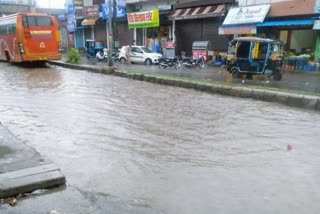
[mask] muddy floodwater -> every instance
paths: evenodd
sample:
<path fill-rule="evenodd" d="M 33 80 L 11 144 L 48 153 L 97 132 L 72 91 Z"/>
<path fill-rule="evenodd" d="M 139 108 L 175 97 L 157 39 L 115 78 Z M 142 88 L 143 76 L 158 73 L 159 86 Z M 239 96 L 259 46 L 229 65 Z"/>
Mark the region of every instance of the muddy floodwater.
<path fill-rule="evenodd" d="M 189 214 L 237 213 L 320 213 L 320 114 L 313 111 L 292 108 L 278 104 L 210 94 L 191 90 L 165 86 L 89 72 L 56 67 L 27 69 L 0 63 L 0 121 L 24 142 L 31 146 L 54 162 L 66 177 L 68 186 L 58 194 L 63 195 L 68 191 L 68 197 L 53 197 L 43 205 L 39 202 L 51 194 L 24 200 L 15 208 L 0 205 L 0 213 L 9 213 L 16 211 L 47 213 L 58 207 L 62 213 L 106 213 L 107 206 L 96 198 L 88 197 L 84 193 L 105 196 L 105 202 L 111 199 L 129 208 L 120 211 L 116 209 L 107 213 L 154 213 Z M 90 207 L 77 205 L 80 195 L 82 200 L 90 201 Z M 139 207 L 134 212 L 130 212 L 131 207 Z M 72 209 L 66 204 L 75 203 Z M 287 149 L 288 145 L 292 146 L 291 150 Z"/>

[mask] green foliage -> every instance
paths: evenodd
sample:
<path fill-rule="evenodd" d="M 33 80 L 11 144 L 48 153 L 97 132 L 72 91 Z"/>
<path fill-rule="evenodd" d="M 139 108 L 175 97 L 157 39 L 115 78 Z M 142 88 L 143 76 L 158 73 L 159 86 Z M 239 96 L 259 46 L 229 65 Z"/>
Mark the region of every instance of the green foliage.
<path fill-rule="evenodd" d="M 78 49 L 74 48 L 71 48 L 67 53 L 67 61 L 66 61 L 67 63 L 76 64 L 80 64 L 81 60 L 81 56 Z"/>

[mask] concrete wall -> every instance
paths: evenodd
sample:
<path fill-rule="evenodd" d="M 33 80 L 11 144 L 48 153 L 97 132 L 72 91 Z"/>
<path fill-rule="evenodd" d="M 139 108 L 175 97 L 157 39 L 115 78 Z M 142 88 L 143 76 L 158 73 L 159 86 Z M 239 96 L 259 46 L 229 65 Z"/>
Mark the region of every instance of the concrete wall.
<path fill-rule="evenodd" d="M 301 48 L 309 48 L 314 49 L 315 45 L 314 31 L 312 30 L 297 30 L 292 32 L 291 42 L 290 47 L 292 49 L 296 49 L 296 52 L 299 53 L 301 52 Z"/>

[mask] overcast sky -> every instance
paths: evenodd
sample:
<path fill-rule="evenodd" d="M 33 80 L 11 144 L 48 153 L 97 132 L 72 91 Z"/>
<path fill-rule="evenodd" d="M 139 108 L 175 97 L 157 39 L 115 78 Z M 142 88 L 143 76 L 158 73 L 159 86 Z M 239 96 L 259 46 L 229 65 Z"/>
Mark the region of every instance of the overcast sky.
<path fill-rule="evenodd" d="M 39 7 L 46 8 L 60 8 L 60 9 L 64 8 L 65 0 L 37 0 L 37 5 L 38 3 Z"/>

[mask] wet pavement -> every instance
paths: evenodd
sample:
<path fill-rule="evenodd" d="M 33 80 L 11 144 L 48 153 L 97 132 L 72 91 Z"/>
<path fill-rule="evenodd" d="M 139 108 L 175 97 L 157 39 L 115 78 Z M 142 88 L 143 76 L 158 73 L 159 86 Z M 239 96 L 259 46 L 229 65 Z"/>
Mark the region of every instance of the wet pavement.
<path fill-rule="evenodd" d="M 242 78 L 230 80 L 234 83 L 243 85 L 243 84 L 256 86 L 276 88 L 288 90 L 301 91 L 320 94 L 320 72 L 318 71 L 309 72 L 297 71 L 283 71 L 283 77 L 281 81 L 275 81 L 271 78 L 267 78 L 258 80 L 249 80 L 247 79 L 243 82 Z M 226 80 L 229 81 L 227 77 L 227 72 L 220 72 L 220 66 L 210 65 L 207 69 L 191 68 L 186 68 L 180 71 L 173 68 L 171 69 L 161 69 L 158 65 L 154 65 L 148 66 L 140 64 L 122 64 L 118 61 L 113 63 L 118 67 L 119 70 L 129 70 L 142 71 L 148 73 L 153 73 L 169 75 L 173 75 L 183 77 L 204 79 L 212 81 L 225 82 Z M 102 66 L 107 66 L 107 62 L 97 60 L 93 58 L 89 59 L 82 57 L 82 64 L 94 65 L 104 67 Z M 61 59 L 65 61 L 65 58 Z"/>
<path fill-rule="evenodd" d="M 58 67 L 26 69 L 1 63 L 0 82 L 0 121 L 22 140 L 50 159 L 61 169 L 67 180 L 67 187 L 48 191 L 38 192 L 19 200 L 15 208 L 3 203 L 0 207 L 0 213 L 92 213 L 179 213 L 183 214 L 206 213 L 316 213 L 320 208 L 319 175 L 320 153 L 320 116 L 317 112 L 292 108 L 278 104 L 204 93 L 192 90 L 165 86 L 95 73 Z M 292 146 L 292 150 L 287 150 L 288 143 Z"/>

